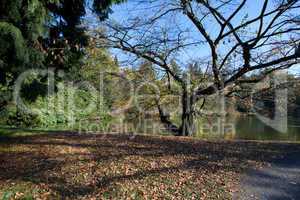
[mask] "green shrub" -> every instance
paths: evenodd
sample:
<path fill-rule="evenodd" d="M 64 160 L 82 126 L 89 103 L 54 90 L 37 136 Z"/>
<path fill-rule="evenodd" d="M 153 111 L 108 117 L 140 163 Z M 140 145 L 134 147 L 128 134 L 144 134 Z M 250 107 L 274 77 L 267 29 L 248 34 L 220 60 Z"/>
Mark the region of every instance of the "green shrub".
<path fill-rule="evenodd" d="M 72 127 L 76 127 L 76 124 L 84 121 L 86 123 L 95 119 L 100 119 L 99 123 L 107 123 L 112 119 L 108 116 L 106 107 L 100 101 L 100 95 L 98 91 L 90 92 L 84 89 L 80 89 L 60 82 L 57 86 L 57 92 L 51 95 L 39 95 L 34 102 L 23 100 L 25 104 L 33 113 L 30 113 L 17 108 L 14 104 L 8 104 L 1 113 L 0 117 L 7 125 L 21 127 L 31 127 L 52 128 L 64 126 L 68 125 Z M 90 110 L 86 110 L 90 103 L 93 105 Z"/>

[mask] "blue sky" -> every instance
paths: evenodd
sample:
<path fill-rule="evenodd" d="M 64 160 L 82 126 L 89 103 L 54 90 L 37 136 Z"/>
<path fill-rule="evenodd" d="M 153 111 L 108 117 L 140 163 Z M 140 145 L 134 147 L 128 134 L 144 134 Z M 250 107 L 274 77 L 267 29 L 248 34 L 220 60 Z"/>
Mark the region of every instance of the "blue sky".
<path fill-rule="evenodd" d="M 113 13 L 109 18 L 121 24 L 126 24 L 129 18 L 136 16 L 147 16 L 153 14 L 154 9 L 150 8 L 155 6 L 155 3 L 149 4 L 150 3 L 137 4 L 142 0 L 130 0 L 126 3 L 122 4 L 113 6 Z M 235 18 L 232 24 L 237 24 L 247 15 L 249 20 L 255 16 L 258 16 L 261 10 L 264 1 L 260 0 L 250 0 L 246 5 Z M 201 57 L 210 55 L 209 49 L 202 45 L 200 49 L 197 45 L 197 47 L 187 49 L 181 52 L 180 59 L 183 63 L 188 62 L 189 60 L 197 58 L 201 55 Z M 176 19 L 176 22 L 180 24 L 181 28 L 185 28 L 191 30 L 191 34 L 189 36 L 192 38 L 201 38 L 200 34 L 196 30 L 193 24 L 192 24 L 185 18 L 181 14 L 181 18 Z M 218 32 L 218 27 L 213 23 L 209 24 L 205 24 L 206 27 L 209 33 L 213 36 Z M 113 50 L 112 53 L 117 55 L 121 61 L 122 60 L 127 59 L 127 55 L 126 55 L 119 51 Z M 173 26 L 169 22 L 173 20 L 169 17 L 169 21 L 163 22 L 161 22 L 163 26 Z M 257 29 L 256 25 L 254 23 L 253 26 L 248 28 L 253 28 L 253 31 Z M 296 66 L 290 71 L 299 71 Z M 162 0 L 160 1 L 153 1 L 156 2 L 164 2 L 167 0 Z M 222 48 L 226 47 L 220 47 L 222 52 Z M 270 3 L 270 8 L 272 5 Z M 227 13 L 231 13 L 230 11 Z"/>

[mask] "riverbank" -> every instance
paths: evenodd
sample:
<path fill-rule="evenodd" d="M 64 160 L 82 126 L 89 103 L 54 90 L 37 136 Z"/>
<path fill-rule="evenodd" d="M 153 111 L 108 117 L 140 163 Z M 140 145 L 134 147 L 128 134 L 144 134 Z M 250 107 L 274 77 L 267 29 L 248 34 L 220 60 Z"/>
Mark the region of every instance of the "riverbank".
<path fill-rule="evenodd" d="M 266 165 L 273 160 L 283 157 L 286 153 L 300 151 L 300 145 L 292 143 L 236 141 L 208 141 L 190 138 L 183 138 L 167 136 L 137 136 L 118 134 L 114 135 L 94 134 L 80 134 L 73 132 L 59 132 L 41 133 L 37 132 L 31 135 L 24 136 L 15 129 L 14 137 L 6 136 L 0 138 L 0 197 L 37 199 L 118 199 L 126 197 L 130 199 L 157 199 L 161 198 L 168 199 L 229 199 L 237 192 L 241 175 L 249 168 L 259 168 Z"/>

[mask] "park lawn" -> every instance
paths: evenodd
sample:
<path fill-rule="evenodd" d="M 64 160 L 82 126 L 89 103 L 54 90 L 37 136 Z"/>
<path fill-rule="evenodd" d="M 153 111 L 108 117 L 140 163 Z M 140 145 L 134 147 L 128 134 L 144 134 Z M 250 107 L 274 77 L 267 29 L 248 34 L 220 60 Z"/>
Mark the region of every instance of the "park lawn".
<path fill-rule="evenodd" d="M 22 136 L 18 134 L 11 137 L 7 133 L 4 137 L 0 137 L 0 199 L 143 199 L 231 199 L 233 193 L 237 191 L 239 179 L 244 170 L 251 166 L 260 167 L 272 159 L 282 157 L 285 153 L 300 150 L 299 144 L 261 142 L 233 141 L 209 141 L 186 138 L 159 136 L 132 136 L 121 134 L 110 135 L 98 134 L 82 134 L 67 132 L 54 132 L 41 134 L 37 133 L 30 135 Z"/>

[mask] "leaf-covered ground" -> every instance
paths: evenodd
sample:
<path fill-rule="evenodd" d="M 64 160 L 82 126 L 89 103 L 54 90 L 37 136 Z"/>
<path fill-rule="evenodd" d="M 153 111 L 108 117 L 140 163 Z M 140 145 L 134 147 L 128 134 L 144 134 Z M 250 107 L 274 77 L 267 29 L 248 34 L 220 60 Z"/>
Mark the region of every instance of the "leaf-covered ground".
<path fill-rule="evenodd" d="M 222 141 L 206 141 L 186 138 L 150 136 L 104 135 L 81 135 L 77 133 L 49 133 L 49 134 L 20 137 L 0 137 L 0 199 L 106 199 L 231 199 L 231 195 L 238 189 L 239 178 L 244 169 L 250 166 L 259 166 L 271 159 L 281 156 L 285 153 L 300 150 L 299 145 L 295 144 L 266 143 Z"/>

